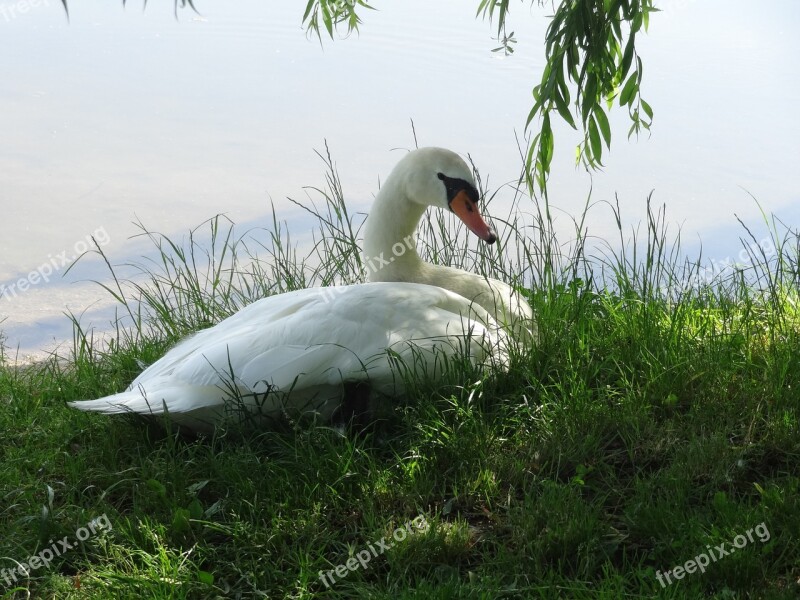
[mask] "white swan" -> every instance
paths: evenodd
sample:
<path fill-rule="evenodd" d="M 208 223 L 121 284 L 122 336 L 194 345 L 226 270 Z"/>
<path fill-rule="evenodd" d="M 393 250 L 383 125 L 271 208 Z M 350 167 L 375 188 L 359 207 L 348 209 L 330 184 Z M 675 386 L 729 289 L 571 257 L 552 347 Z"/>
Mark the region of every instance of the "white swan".
<path fill-rule="evenodd" d="M 329 288 L 311 288 L 259 299 L 225 320 L 180 342 L 135 379 L 127 391 L 95 400 L 71 402 L 73 408 L 110 414 L 129 412 L 152 415 L 167 414 L 173 422 L 200 431 L 232 417 L 231 409 L 243 409 L 270 417 L 288 413 L 314 412 L 329 419 L 341 403 L 343 391 L 348 382 L 366 382 L 372 394 L 399 395 L 403 390 L 402 369 L 422 370 L 435 377 L 444 356 L 465 355 L 475 364 L 507 364 L 509 347 L 513 342 L 509 329 L 528 339 L 533 328 L 531 307 L 508 285 L 457 269 L 422 262 L 414 247 L 414 231 L 427 205 L 455 212 L 471 231 L 490 244 L 497 238 L 478 212 L 478 194 L 469 168 L 457 154 L 441 148 L 422 148 L 409 153 L 397 164 L 378 193 L 366 224 L 364 248 L 370 283 Z"/>

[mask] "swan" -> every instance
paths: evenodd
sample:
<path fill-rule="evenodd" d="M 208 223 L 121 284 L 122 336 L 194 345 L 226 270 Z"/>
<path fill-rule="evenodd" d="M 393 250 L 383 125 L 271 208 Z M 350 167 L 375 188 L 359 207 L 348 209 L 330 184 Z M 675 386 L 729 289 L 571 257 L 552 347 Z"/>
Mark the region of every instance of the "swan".
<path fill-rule="evenodd" d="M 433 147 L 411 151 L 399 161 L 377 194 L 366 222 L 363 247 L 368 282 L 363 284 L 299 290 L 259 299 L 212 327 L 184 339 L 142 372 L 125 391 L 98 399 L 69 402 L 72 408 L 109 414 L 130 412 L 155 416 L 166 414 L 170 421 L 195 431 L 207 431 L 225 422 L 255 414 L 270 418 L 286 414 L 312 413 L 325 420 L 333 417 L 349 384 L 366 385 L 369 395 L 397 396 L 403 394 L 403 369 L 437 376 L 446 357 L 463 356 L 476 365 L 507 366 L 510 349 L 514 343 L 528 343 L 536 337 L 531 308 L 510 285 L 458 269 L 424 263 L 415 249 L 415 229 L 427 206 L 453 211 L 473 233 L 490 245 L 496 241 L 496 235 L 479 213 L 479 196 L 469 167 L 454 151 Z"/>

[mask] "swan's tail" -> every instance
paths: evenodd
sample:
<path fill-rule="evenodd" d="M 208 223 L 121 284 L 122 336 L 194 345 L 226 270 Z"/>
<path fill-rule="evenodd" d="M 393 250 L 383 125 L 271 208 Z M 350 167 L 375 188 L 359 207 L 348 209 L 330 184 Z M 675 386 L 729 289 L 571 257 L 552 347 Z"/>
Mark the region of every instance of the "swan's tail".
<path fill-rule="evenodd" d="M 144 415 L 181 414 L 209 408 L 224 404 L 224 395 L 220 389 L 214 386 L 205 386 L 177 385 L 173 383 L 169 386 L 153 386 L 157 393 L 148 394 L 141 387 L 93 400 L 74 401 L 67 403 L 70 407 L 84 411 L 96 412 L 104 414 L 114 414 L 135 413 Z"/>
<path fill-rule="evenodd" d="M 224 418 L 224 395 L 219 388 L 212 386 L 173 386 L 148 395 L 140 388 L 131 390 L 92 400 L 73 401 L 67 404 L 71 407 L 79 410 L 107 414 L 134 414 L 157 417 L 167 415 L 174 424 L 186 426 L 195 431 L 211 431 L 216 423 Z"/>
<path fill-rule="evenodd" d="M 85 400 L 68 402 L 68 406 L 79 410 L 107 414 L 137 413 L 142 414 L 163 414 L 165 410 L 164 406 L 165 402 L 154 402 L 149 400 L 138 390 L 119 393 L 93 400 Z"/>

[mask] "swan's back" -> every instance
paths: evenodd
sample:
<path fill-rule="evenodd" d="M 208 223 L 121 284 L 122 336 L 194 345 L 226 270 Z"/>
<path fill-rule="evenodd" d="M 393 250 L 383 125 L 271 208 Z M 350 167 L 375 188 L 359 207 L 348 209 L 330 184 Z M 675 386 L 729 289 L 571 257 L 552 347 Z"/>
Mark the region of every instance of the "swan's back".
<path fill-rule="evenodd" d="M 435 377 L 444 357 L 467 357 L 475 364 L 507 364 L 510 339 L 483 307 L 474 305 L 463 297 L 439 287 L 408 283 L 372 283 L 361 285 L 307 289 L 266 298 L 248 306 L 217 325 L 185 339 L 136 378 L 127 391 L 104 398 L 70 403 L 75 408 L 109 414 L 128 412 L 161 416 L 166 411 L 172 421 L 196 429 L 205 429 L 231 417 L 231 410 L 247 409 L 268 417 L 312 412 L 328 419 L 339 406 L 345 382 L 367 382 L 374 394 L 399 395 L 403 393 L 403 367 Z"/>

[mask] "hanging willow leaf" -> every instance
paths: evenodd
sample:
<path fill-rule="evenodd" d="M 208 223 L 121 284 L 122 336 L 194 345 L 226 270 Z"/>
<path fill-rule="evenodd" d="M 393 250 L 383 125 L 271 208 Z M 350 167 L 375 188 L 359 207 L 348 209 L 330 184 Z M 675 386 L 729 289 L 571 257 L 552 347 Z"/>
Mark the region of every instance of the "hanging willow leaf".
<path fill-rule="evenodd" d="M 619 97 L 620 106 L 624 106 L 630 104 L 638 88 L 637 79 L 637 73 L 634 72 L 629 78 L 625 84 Z"/>
<path fill-rule="evenodd" d="M 609 123 L 606 115 L 601 106 L 596 106 L 593 113 L 607 146 L 610 149 L 611 132 Z"/>
<path fill-rule="evenodd" d="M 573 129 L 577 129 L 576 125 L 568 107 L 568 98 L 566 99 L 559 94 L 556 94 L 555 97 L 556 107 L 559 113 L 566 123 L 567 122 Z"/>
<path fill-rule="evenodd" d="M 602 144 L 596 121 L 594 118 L 589 118 L 589 137 L 593 161 L 600 163 L 602 155 Z"/>
<path fill-rule="evenodd" d="M 653 113 L 652 109 L 648 103 L 644 100 L 642 98 L 641 103 L 642 109 L 643 109 L 647 116 L 651 119 L 653 118 Z"/>

